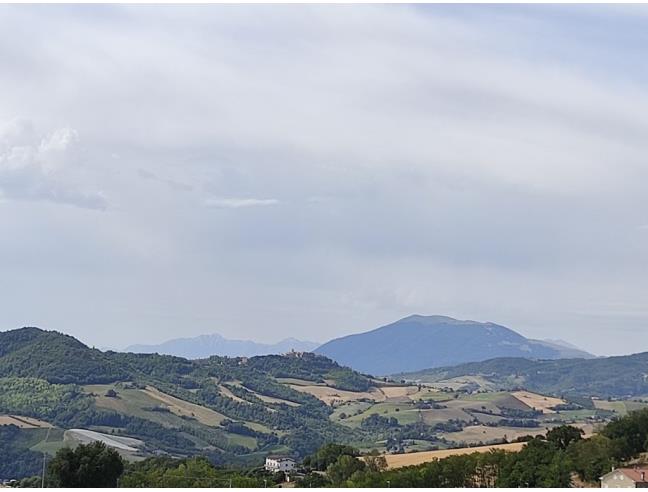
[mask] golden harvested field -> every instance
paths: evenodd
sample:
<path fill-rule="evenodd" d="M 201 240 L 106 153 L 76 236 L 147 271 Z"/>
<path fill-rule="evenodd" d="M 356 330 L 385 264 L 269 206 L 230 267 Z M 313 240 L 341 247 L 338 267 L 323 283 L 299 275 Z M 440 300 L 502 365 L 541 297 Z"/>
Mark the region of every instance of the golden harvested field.
<path fill-rule="evenodd" d="M 511 427 L 494 427 L 479 425 L 474 426 L 467 426 L 462 431 L 447 433 L 442 436 L 453 442 L 462 442 L 469 444 L 484 442 L 505 438 L 508 440 L 513 440 L 521 436 L 531 435 L 533 436 L 546 434 L 547 430 L 543 427 L 533 428 Z"/>
<path fill-rule="evenodd" d="M 219 390 L 222 395 L 240 403 L 248 404 L 252 404 L 251 403 L 237 396 L 231 392 L 231 390 L 226 387 L 222 385 L 218 385 Z"/>
<path fill-rule="evenodd" d="M 510 394 L 528 406 L 544 411 L 542 413 L 555 413 L 555 411 L 550 408 L 557 405 L 566 403 L 565 400 L 558 398 L 551 397 L 525 391 L 517 391 Z"/>
<path fill-rule="evenodd" d="M 359 392 L 347 391 L 329 387 L 313 385 L 305 386 L 291 384 L 290 387 L 298 391 L 308 393 L 323 401 L 328 405 L 334 406 L 333 405 L 345 402 L 358 400 L 364 398 L 371 399 L 377 401 L 385 401 L 386 397 L 385 394 L 376 388 L 372 388 L 369 392 Z"/>
<path fill-rule="evenodd" d="M 219 413 L 208 408 L 179 399 L 164 393 L 151 386 L 147 386 L 142 392 L 164 404 L 175 414 L 179 416 L 187 416 L 192 417 L 205 425 L 212 426 L 218 426 L 226 417 Z"/>
<path fill-rule="evenodd" d="M 418 386 L 385 386 L 378 389 L 384 394 L 386 398 L 408 398 L 418 393 Z"/>
<path fill-rule="evenodd" d="M 387 465 L 388 469 L 400 468 L 402 467 L 416 465 L 456 455 L 463 455 L 475 453 L 485 453 L 494 450 L 501 450 L 513 452 L 517 452 L 521 450 L 525 443 L 511 443 L 507 444 L 452 449 L 420 452 L 401 454 L 390 454 L 384 455 L 387 461 Z"/>
<path fill-rule="evenodd" d="M 26 429 L 43 428 L 53 428 L 53 426 L 47 422 L 40 420 L 28 417 L 11 415 L 0 415 L 0 426 L 9 425 L 14 425 L 20 428 Z"/>

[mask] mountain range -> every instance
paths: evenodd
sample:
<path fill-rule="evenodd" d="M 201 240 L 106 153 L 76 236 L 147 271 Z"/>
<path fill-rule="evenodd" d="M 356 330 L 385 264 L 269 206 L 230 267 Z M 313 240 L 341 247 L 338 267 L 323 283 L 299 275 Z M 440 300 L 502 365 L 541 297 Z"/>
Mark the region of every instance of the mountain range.
<path fill-rule="evenodd" d="M 246 340 L 227 339 L 218 334 L 211 334 L 188 338 L 178 338 L 154 345 L 132 345 L 126 348 L 124 352 L 143 353 L 156 353 L 194 359 L 208 358 L 212 355 L 234 357 L 249 357 L 274 354 L 283 354 L 293 350 L 299 352 L 310 352 L 320 345 L 318 342 L 304 341 L 289 337 L 274 344 L 267 344 Z"/>
<path fill-rule="evenodd" d="M 367 332 L 334 339 L 317 348 L 315 352 L 361 372 L 374 375 L 387 375 L 490 359 L 500 357 L 517 357 L 530 359 L 593 358 L 593 355 L 572 346 L 556 341 L 544 341 L 529 339 L 506 327 L 488 322 L 465 321 L 443 316 L 429 316 L 413 315 L 387 325 Z"/>

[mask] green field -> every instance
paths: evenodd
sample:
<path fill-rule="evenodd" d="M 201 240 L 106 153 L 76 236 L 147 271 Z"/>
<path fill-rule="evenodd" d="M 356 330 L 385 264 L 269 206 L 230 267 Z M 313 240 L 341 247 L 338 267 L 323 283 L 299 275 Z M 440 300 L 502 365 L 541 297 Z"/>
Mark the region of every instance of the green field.
<path fill-rule="evenodd" d="M 382 402 L 374 404 L 367 408 L 363 413 L 349 417 L 341 422 L 346 425 L 355 426 L 359 426 L 362 420 L 374 413 L 384 417 L 395 417 L 401 425 L 413 423 L 420 421 L 420 411 L 414 407 L 411 402 L 405 403 Z"/>

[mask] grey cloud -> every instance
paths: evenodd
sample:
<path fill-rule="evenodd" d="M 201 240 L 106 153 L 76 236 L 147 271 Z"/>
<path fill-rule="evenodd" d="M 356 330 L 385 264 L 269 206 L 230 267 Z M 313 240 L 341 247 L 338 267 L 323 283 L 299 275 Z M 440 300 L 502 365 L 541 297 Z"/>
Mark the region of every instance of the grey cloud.
<path fill-rule="evenodd" d="M 75 333 L 98 345 L 115 345 L 106 337 L 121 336 L 125 345 L 217 330 L 228 336 L 257 338 L 295 336 L 303 329 L 321 340 L 377 325 L 417 311 L 505 323 L 534 338 L 566 337 L 597 353 L 634 350 L 630 337 L 609 337 L 616 324 L 638 332 L 648 319 L 638 308 L 648 297 L 648 238 L 642 233 L 648 207 L 647 182 L 648 75 L 642 63 L 646 19 L 629 7 L 609 16 L 603 7 L 409 6 L 162 6 L 153 8 L 134 6 L 3 6 L 0 18 L 0 109 L 0 120 L 20 115 L 35 122 L 1 138 L 0 163 L 0 234 L 30 248 L 0 243 L 0 266 L 7 281 L 0 294 L 11 302 L 0 318 L 3 327 L 37 323 Z M 78 205 L 74 207 L 33 206 L 42 200 Z M 107 208 L 103 214 L 89 214 L 78 207 Z M 46 230 L 48 242 L 37 241 Z"/>
<path fill-rule="evenodd" d="M 280 202 L 276 199 L 245 198 L 209 198 L 204 202 L 207 207 L 212 208 L 234 208 L 260 207 L 275 205 Z"/>
<path fill-rule="evenodd" d="M 43 201 L 66 204 L 92 209 L 105 209 L 107 205 L 106 199 L 101 192 L 81 189 L 81 185 L 74 182 L 74 165 L 71 150 L 79 138 L 76 131 L 65 127 L 57 129 L 45 135 L 37 135 L 31 123 L 24 121 L 15 121 L 5 126 L 0 133 L 0 191 L 3 197 L 11 199 Z"/>

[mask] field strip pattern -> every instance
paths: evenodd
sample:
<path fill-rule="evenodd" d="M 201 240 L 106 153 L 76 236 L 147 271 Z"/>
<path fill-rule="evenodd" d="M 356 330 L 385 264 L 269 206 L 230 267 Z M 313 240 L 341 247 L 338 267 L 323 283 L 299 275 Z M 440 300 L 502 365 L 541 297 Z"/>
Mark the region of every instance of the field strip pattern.
<path fill-rule="evenodd" d="M 510 443 L 506 444 L 473 447 L 419 452 L 400 454 L 390 454 L 384 455 L 387 461 L 387 465 L 388 469 L 392 469 L 417 465 L 452 456 L 465 455 L 475 453 L 486 453 L 492 450 L 500 450 L 512 452 L 519 452 L 526 443 Z"/>

